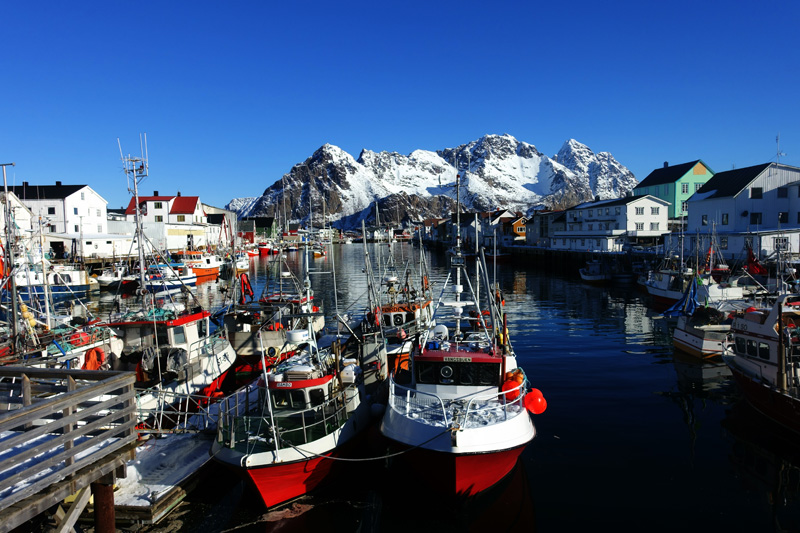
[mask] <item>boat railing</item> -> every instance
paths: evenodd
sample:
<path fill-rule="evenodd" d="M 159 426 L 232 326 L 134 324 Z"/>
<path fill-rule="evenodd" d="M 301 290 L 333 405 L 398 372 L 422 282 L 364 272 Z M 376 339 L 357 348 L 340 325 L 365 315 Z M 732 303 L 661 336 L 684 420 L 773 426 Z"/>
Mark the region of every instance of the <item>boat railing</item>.
<path fill-rule="evenodd" d="M 521 413 L 527 413 L 523 402 L 524 396 L 524 383 L 520 383 L 517 387 L 497 393 L 473 396 L 470 400 L 465 411 L 462 427 L 472 427 L 488 425 L 513 418 Z"/>
<path fill-rule="evenodd" d="M 237 449 L 251 453 L 305 445 L 333 433 L 347 421 L 350 409 L 347 403 L 355 401 L 355 397 L 349 399 L 346 394 L 336 395 L 319 405 L 300 410 L 294 409 L 286 410 L 273 408 L 272 417 L 264 407 L 269 398 L 264 387 L 257 387 L 258 399 L 254 402 L 251 396 L 240 398 L 227 398 L 221 402 L 217 441 L 232 449 Z M 257 415 L 252 414 L 255 410 L 259 410 Z"/>
<path fill-rule="evenodd" d="M 440 425 L 449 426 L 452 420 L 442 400 L 438 395 L 406 387 L 396 383 L 393 376 L 390 380 L 389 405 L 392 409 L 406 417 L 412 416 L 422 422 L 432 425 Z"/>
<path fill-rule="evenodd" d="M 189 348 L 189 354 L 197 353 L 201 356 L 212 356 L 224 351 L 229 344 L 228 340 L 224 335 L 224 330 L 220 329 L 214 333 L 192 343 Z"/>

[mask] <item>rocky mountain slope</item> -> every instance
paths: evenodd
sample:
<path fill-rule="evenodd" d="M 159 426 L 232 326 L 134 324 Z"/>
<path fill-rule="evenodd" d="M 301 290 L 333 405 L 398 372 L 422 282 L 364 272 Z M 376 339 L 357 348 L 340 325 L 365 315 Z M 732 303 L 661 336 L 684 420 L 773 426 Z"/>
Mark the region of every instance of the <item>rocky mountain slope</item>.
<path fill-rule="evenodd" d="M 533 145 L 520 141 L 509 135 L 488 135 L 467 144 L 434 152 L 417 150 L 406 156 L 398 153 L 363 150 L 357 159 L 335 146 L 326 144 L 266 189 L 259 197 L 234 199 L 226 206 L 241 216 L 274 216 L 307 225 L 313 214 L 313 226 L 322 224 L 323 211 L 330 225 L 344 229 L 360 227 L 361 221 L 374 222 L 376 207 L 382 222 L 409 223 L 427 218 L 447 216 L 454 209 L 456 197 L 456 178 L 460 179 L 459 200 L 466 209 L 489 210 L 499 207 L 527 213 L 536 208 L 563 208 L 596 198 L 606 199 L 621 197 L 639 183 L 632 173 L 606 152 L 595 154 L 586 146 L 572 139 L 565 142 L 556 156 L 549 157 L 539 152 Z"/>

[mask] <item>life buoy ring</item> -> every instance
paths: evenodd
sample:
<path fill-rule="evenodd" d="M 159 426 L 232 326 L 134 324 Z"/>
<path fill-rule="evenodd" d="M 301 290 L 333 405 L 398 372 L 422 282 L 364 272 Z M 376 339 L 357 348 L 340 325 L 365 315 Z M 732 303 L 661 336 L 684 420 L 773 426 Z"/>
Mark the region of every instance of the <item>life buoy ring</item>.
<path fill-rule="evenodd" d="M 374 313 L 375 327 L 380 327 L 381 314 L 381 310 L 380 306 L 376 306 Z"/>

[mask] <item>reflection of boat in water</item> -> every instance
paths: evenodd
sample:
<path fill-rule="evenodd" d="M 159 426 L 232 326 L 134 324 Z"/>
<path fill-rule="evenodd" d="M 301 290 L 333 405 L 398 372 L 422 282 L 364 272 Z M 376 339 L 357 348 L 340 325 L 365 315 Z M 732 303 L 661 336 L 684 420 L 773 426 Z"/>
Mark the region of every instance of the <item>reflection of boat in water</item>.
<path fill-rule="evenodd" d="M 800 531 L 800 449 L 798 435 L 770 421 L 765 421 L 762 415 L 746 402 L 742 401 L 732 406 L 721 423 L 722 427 L 734 439 L 728 454 L 729 461 L 736 471 L 736 476 L 747 491 L 749 498 L 755 498 L 762 504 L 756 508 L 763 509 L 762 516 L 753 517 L 750 521 L 774 525 L 773 531 Z"/>
<path fill-rule="evenodd" d="M 524 461 L 519 459 L 508 474 L 494 486 L 487 490 L 472 496 L 452 499 L 432 498 L 421 498 L 416 501 L 413 513 L 407 512 L 407 495 L 419 489 L 418 481 L 407 480 L 410 486 L 401 483 L 397 485 L 397 477 L 388 482 L 379 490 L 383 498 L 380 525 L 381 530 L 401 531 L 405 530 L 412 531 L 424 522 L 428 531 L 490 532 L 495 531 L 522 531 L 531 532 L 536 530 L 534 506 L 530 480 L 525 469 Z"/>
<path fill-rule="evenodd" d="M 708 396 L 715 390 L 720 389 L 723 384 L 728 382 L 728 379 L 731 375 L 730 369 L 723 362 L 703 361 L 677 350 L 673 355 L 673 362 L 678 378 L 679 388 L 683 390 L 704 393 Z"/>

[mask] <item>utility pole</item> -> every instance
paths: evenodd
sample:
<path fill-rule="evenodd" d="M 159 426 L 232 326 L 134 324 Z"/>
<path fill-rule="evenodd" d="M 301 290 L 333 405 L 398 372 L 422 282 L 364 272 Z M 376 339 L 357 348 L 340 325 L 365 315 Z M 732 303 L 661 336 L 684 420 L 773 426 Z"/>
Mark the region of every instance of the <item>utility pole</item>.
<path fill-rule="evenodd" d="M 5 225 L 6 241 L 4 263 L 4 267 L 9 273 L 8 284 L 10 288 L 11 300 L 10 305 L 12 312 L 12 332 L 15 354 L 17 351 L 19 342 L 18 327 L 17 296 L 17 289 L 14 277 L 14 273 L 13 269 L 14 265 L 11 249 L 15 244 L 12 239 L 11 218 L 10 202 L 7 183 L 6 166 L 15 166 L 15 163 L 13 163 L 0 164 L 2 166 L 5 201 Z"/>

